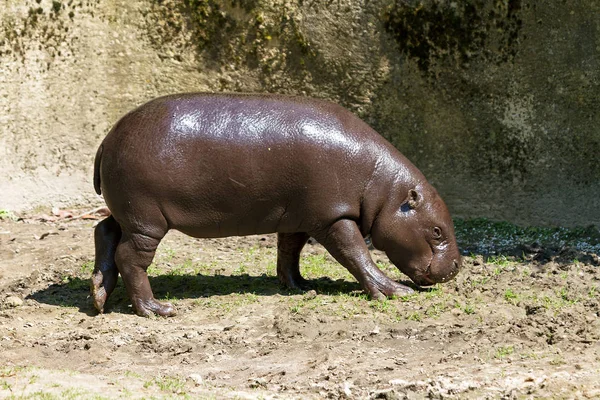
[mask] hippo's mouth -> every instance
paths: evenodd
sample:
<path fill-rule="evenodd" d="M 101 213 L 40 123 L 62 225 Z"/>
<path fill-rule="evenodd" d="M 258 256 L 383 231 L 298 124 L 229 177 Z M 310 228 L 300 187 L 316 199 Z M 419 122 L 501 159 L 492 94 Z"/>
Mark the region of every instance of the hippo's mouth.
<path fill-rule="evenodd" d="M 422 282 L 417 284 L 421 286 L 430 286 L 435 284 L 436 282 L 431 279 L 431 269 L 432 265 L 435 255 L 435 251 L 432 245 L 430 244 L 429 244 L 431 251 L 432 254 L 424 275 L 421 278 Z"/>
<path fill-rule="evenodd" d="M 431 260 L 427 267 L 425 273 L 417 277 L 413 277 L 413 282 L 419 286 L 430 286 L 435 284 L 435 283 L 431 278 L 430 276 L 431 272 Z"/>
<path fill-rule="evenodd" d="M 431 262 L 432 264 L 431 260 L 427 267 L 425 274 L 421 277 L 422 282 L 424 281 L 424 283 L 423 283 L 419 283 L 419 285 L 424 286 L 434 285 L 436 283 L 430 278 L 431 270 Z"/>

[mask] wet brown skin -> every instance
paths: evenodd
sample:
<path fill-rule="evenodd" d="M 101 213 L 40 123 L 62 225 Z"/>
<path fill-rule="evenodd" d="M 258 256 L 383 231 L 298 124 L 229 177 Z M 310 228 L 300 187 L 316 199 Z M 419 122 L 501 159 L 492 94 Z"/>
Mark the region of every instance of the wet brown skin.
<path fill-rule="evenodd" d="M 445 204 L 420 171 L 395 148 L 361 120 L 340 106 L 320 100 L 270 95 L 210 94 L 179 94 L 156 99 L 129 113 L 118 122 L 99 147 L 95 160 L 94 183 L 97 192 L 103 194 L 112 215 L 97 225 L 95 233 L 96 261 L 92 279 L 92 292 L 96 308 L 102 312 L 120 273 L 138 315 L 174 315 L 175 309 L 154 299 L 146 271 L 162 238 L 172 228 L 197 238 L 278 233 L 277 273 L 281 282 L 291 288 L 305 288 L 306 284 L 299 271 L 300 252 L 310 236 L 314 237 L 354 276 L 369 295 L 377 299 L 410 293 L 412 289 L 388 278 L 374 264 L 363 238 L 371 234 L 373 246 L 386 252 L 392 262 L 416 283 L 424 286 L 453 279 L 461 263 L 451 219 Z"/>

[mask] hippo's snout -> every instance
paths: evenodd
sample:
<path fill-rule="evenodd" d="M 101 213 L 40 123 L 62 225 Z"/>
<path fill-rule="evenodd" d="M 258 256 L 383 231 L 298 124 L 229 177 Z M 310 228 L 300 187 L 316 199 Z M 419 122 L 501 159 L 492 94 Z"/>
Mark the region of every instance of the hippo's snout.
<path fill-rule="evenodd" d="M 452 264 L 448 267 L 438 268 L 434 276 L 430 277 L 437 283 L 443 283 L 449 281 L 455 277 L 458 273 L 460 269 L 461 262 L 460 257 L 452 259 Z"/>
<path fill-rule="evenodd" d="M 443 283 L 451 280 L 459 273 L 461 262 L 460 257 L 452 259 L 451 263 L 435 262 L 436 260 L 429 265 L 425 274 L 412 280 L 419 286 L 430 286 L 439 283 Z"/>
<path fill-rule="evenodd" d="M 452 267 L 449 274 L 446 275 L 442 277 L 441 278 L 439 282 L 440 283 L 446 282 L 454 278 L 458 273 L 460 269 L 460 266 L 461 262 L 457 259 L 453 259 L 452 262 Z"/>

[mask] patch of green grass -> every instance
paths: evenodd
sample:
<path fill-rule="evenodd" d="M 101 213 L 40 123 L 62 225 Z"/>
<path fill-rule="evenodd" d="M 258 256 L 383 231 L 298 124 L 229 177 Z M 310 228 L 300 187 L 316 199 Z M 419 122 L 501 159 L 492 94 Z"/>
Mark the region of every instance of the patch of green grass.
<path fill-rule="evenodd" d="M 492 265 L 496 267 L 494 268 L 493 272 L 493 276 L 497 276 L 506 271 L 506 269 L 514 263 L 514 262 L 510 261 L 507 257 L 502 255 L 503 256 L 494 256 L 490 257 L 487 259 L 487 263 Z"/>
<path fill-rule="evenodd" d="M 18 374 L 19 373 L 26 371 L 26 367 L 14 366 L 12 367 L 5 367 L 1 369 L 0 370 L 0 377 L 12 377 Z"/>
<path fill-rule="evenodd" d="M 80 271 L 82 275 L 86 275 L 86 276 L 90 275 L 93 271 L 94 267 L 94 260 L 88 260 L 81 265 Z"/>
<path fill-rule="evenodd" d="M 330 302 L 332 306 L 332 314 L 345 318 L 350 318 L 359 314 L 365 310 L 369 300 L 367 295 L 362 293 L 358 295 L 354 294 L 341 293 L 331 297 Z"/>
<path fill-rule="evenodd" d="M 68 277 L 64 279 L 63 278 L 63 283 L 66 283 L 68 288 L 75 291 L 88 291 L 89 289 L 89 282 L 86 280 L 71 276 Z"/>
<path fill-rule="evenodd" d="M 303 276 L 308 279 L 314 279 L 327 277 L 334 279 L 354 280 L 351 274 L 344 268 L 336 262 L 328 258 L 328 256 L 324 253 L 322 254 L 308 254 L 302 257 L 300 261 L 300 269 Z"/>
<path fill-rule="evenodd" d="M 3 209 L 0 209 L 0 220 L 10 220 L 14 221 L 18 219 L 11 211 Z"/>
<path fill-rule="evenodd" d="M 528 352 L 519 354 L 520 359 L 525 359 L 536 360 L 540 359 L 539 355 L 533 352 Z"/>
<path fill-rule="evenodd" d="M 290 306 L 290 312 L 294 314 L 299 314 L 302 309 L 302 308 L 306 306 L 306 301 L 302 300 L 298 300 L 300 301 L 296 301 L 293 305 Z"/>
<path fill-rule="evenodd" d="M 407 314 L 405 318 L 408 320 L 415 321 L 419 322 L 423 320 L 423 318 L 422 314 L 417 311 L 414 311 L 414 312 Z"/>
<path fill-rule="evenodd" d="M 425 313 L 428 317 L 437 318 L 444 312 L 447 310 L 447 306 L 445 302 L 441 303 L 435 303 L 429 306 L 425 312 Z"/>
<path fill-rule="evenodd" d="M 12 385 L 7 382 L 9 381 L 4 380 L 0 380 L 0 388 L 4 390 L 8 390 L 12 392 Z"/>
<path fill-rule="evenodd" d="M 462 307 L 463 312 L 468 315 L 471 315 L 475 313 L 475 309 L 473 305 L 468 303 Z"/>
<path fill-rule="evenodd" d="M 58 400 L 62 398 L 57 395 L 52 394 L 40 391 L 36 391 L 36 392 L 26 395 L 19 395 L 21 396 L 12 395 L 7 398 L 7 400 L 42 400 Z"/>
<path fill-rule="evenodd" d="M 269 262 L 266 267 L 266 269 L 265 273 L 270 276 L 276 276 L 276 262 Z"/>
<path fill-rule="evenodd" d="M 193 303 L 197 306 L 214 309 L 216 311 L 223 313 L 229 313 L 241 307 L 258 302 L 260 297 L 254 293 L 233 293 L 225 296 L 213 296 L 206 298 L 195 299 Z"/>
<path fill-rule="evenodd" d="M 175 307 L 177 304 L 177 300 L 181 300 L 181 297 L 176 296 L 178 295 L 172 295 L 168 290 L 167 293 L 162 297 L 159 299 L 164 301 L 171 302 Z"/>
<path fill-rule="evenodd" d="M 247 274 L 248 272 L 248 270 L 245 264 L 241 263 L 235 270 L 234 268 L 233 274 L 236 275 L 240 275 Z"/>
<path fill-rule="evenodd" d="M 172 267 L 168 272 L 168 275 L 175 276 L 182 276 L 190 274 L 194 272 L 193 264 L 191 259 L 187 259 L 181 264 L 177 264 Z"/>
<path fill-rule="evenodd" d="M 141 377 L 143 376 L 136 372 L 127 370 L 127 371 L 124 372 L 124 376 L 138 379 L 143 378 Z"/>
<path fill-rule="evenodd" d="M 54 394 L 42 391 L 37 391 L 30 394 L 17 396 L 15 395 L 10 396 L 6 399 L 17 400 L 64 400 L 87 399 L 92 399 L 96 400 L 105 399 L 107 398 L 101 396 L 92 394 L 84 390 L 74 388 L 70 388 L 66 389 L 59 394 Z"/>
<path fill-rule="evenodd" d="M 386 298 L 385 300 L 371 301 L 369 304 L 370 308 L 374 309 L 382 313 L 387 313 L 393 310 L 395 311 L 395 307 L 394 306 L 390 300 Z"/>
<path fill-rule="evenodd" d="M 162 261 L 166 262 L 170 262 L 174 258 L 176 254 L 175 250 L 170 248 L 166 248 L 162 253 L 161 255 Z"/>
<path fill-rule="evenodd" d="M 402 296 L 401 295 L 400 300 L 403 302 L 411 302 L 416 300 L 419 299 L 420 295 L 418 292 L 415 292 L 408 295 Z"/>
<path fill-rule="evenodd" d="M 491 256 L 487 259 L 487 263 L 490 264 L 495 265 L 499 267 L 505 267 L 509 266 L 511 262 L 509 260 L 506 256 L 502 255 L 498 256 Z"/>
<path fill-rule="evenodd" d="M 558 312 L 567 307 L 578 302 L 575 300 L 571 299 L 566 288 L 562 288 L 551 295 L 544 295 L 541 299 L 533 298 L 539 302 L 544 308 Z"/>
<path fill-rule="evenodd" d="M 568 274 L 565 270 L 565 272 L 563 272 L 559 275 L 561 279 L 566 280 L 567 280 L 568 276 Z"/>
<path fill-rule="evenodd" d="M 425 299 L 433 299 L 438 297 L 443 296 L 444 292 L 443 293 L 442 285 L 438 283 L 429 289 L 428 291 L 424 292 L 425 296 L 424 294 Z"/>
<path fill-rule="evenodd" d="M 86 391 L 82 389 L 72 388 L 68 388 L 61 392 L 60 398 L 65 399 L 76 399 L 84 397 L 87 393 L 89 395 Z"/>
<path fill-rule="evenodd" d="M 479 286 L 483 286 L 488 282 L 490 278 L 486 276 L 478 279 L 475 279 L 471 280 L 471 286 L 474 288 Z"/>
<path fill-rule="evenodd" d="M 513 290 L 509 288 L 508 290 L 507 288 L 504 294 L 504 297 L 506 301 L 512 304 L 517 304 L 519 300 L 520 296 L 514 292 L 513 291 Z"/>
<path fill-rule="evenodd" d="M 562 356 L 557 356 L 555 357 L 549 361 L 550 364 L 554 366 L 566 365 L 566 362 Z"/>
<path fill-rule="evenodd" d="M 147 389 L 153 386 L 158 387 L 161 391 L 170 393 L 179 394 L 185 394 L 185 388 L 186 382 L 183 378 L 176 376 L 159 376 L 144 383 L 143 387 Z"/>
<path fill-rule="evenodd" d="M 514 347 L 511 345 L 507 345 L 509 346 L 504 346 L 500 347 L 496 350 L 495 357 L 495 358 L 500 359 L 504 358 L 514 353 Z"/>
<path fill-rule="evenodd" d="M 567 287 L 563 287 L 558 291 L 557 295 L 565 304 L 566 305 L 570 305 L 578 303 L 580 300 L 579 293 L 575 294 L 577 295 L 572 295 Z"/>
<path fill-rule="evenodd" d="M 147 269 L 147 274 L 150 276 L 156 276 L 160 275 L 162 271 L 161 270 L 155 263 L 152 263 Z"/>

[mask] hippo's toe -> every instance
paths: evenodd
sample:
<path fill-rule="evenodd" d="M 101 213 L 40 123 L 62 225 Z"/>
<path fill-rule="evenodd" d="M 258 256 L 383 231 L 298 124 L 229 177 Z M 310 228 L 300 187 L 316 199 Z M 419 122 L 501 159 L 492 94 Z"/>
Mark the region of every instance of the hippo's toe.
<path fill-rule="evenodd" d="M 171 303 L 162 303 L 152 298 L 147 300 L 141 300 L 134 302 L 134 306 L 136 310 L 136 313 L 140 316 L 148 317 L 153 314 L 165 317 L 168 317 L 176 315 L 176 311 Z"/>
<path fill-rule="evenodd" d="M 95 273 L 92 277 L 90 286 L 91 288 L 91 292 L 95 308 L 96 308 L 99 313 L 103 313 L 104 309 L 104 305 L 107 299 L 108 295 L 104 286 L 102 285 L 103 277 L 101 273 Z"/>
<path fill-rule="evenodd" d="M 394 281 L 389 280 L 389 282 L 381 283 L 376 283 L 373 288 L 369 288 L 368 293 L 372 299 L 377 300 L 384 300 L 388 298 L 395 297 L 400 297 L 409 295 L 415 292 L 413 289 L 409 287 Z"/>

